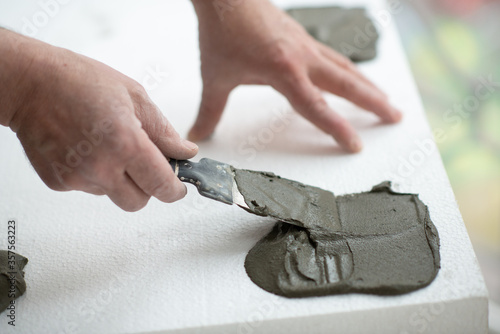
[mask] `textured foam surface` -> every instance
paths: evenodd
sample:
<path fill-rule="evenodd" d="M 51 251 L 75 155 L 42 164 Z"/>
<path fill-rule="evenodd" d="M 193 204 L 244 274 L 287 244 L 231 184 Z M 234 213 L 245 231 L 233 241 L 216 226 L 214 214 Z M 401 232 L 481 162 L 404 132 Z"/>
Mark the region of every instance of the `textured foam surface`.
<path fill-rule="evenodd" d="M 251 215 L 240 209 L 202 198 L 192 186 L 183 201 L 169 205 L 152 200 L 144 210 L 133 214 L 122 212 L 107 199 L 77 192 L 60 193 L 49 190 L 34 172 L 14 134 L 8 129 L 0 127 L 0 223 L 0 248 L 6 249 L 6 219 L 15 218 L 17 222 L 17 251 L 31 260 L 24 268 L 28 291 L 17 300 L 16 328 L 8 326 L 4 317 L 0 317 L 0 333 L 333 333 L 480 333 L 486 330 L 487 306 L 486 289 L 452 191 L 436 148 L 396 32 L 394 19 L 387 20 L 380 2 L 367 2 L 376 21 L 387 22 L 380 30 L 379 57 L 360 66 L 361 71 L 379 85 L 405 114 L 403 122 L 396 126 L 381 125 L 377 118 L 338 98 L 327 96 L 330 104 L 353 123 L 365 143 L 365 151 L 356 155 L 347 155 L 338 150 L 332 140 L 292 112 L 285 99 L 268 87 L 240 87 L 232 94 L 221 124 L 212 140 L 202 145 L 199 155 L 230 163 L 239 168 L 270 170 L 284 177 L 328 189 L 339 195 L 370 190 L 371 186 L 385 180 L 392 180 L 397 191 L 417 194 L 428 206 L 440 236 L 442 267 L 434 282 L 426 288 L 403 296 L 385 297 L 356 294 L 291 300 L 268 293 L 251 282 L 245 272 L 244 261 L 248 250 L 272 228 L 273 221 Z M 144 84 L 153 99 L 182 134 L 186 133 L 197 112 L 201 87 L 197 46 L 196 19 L 188 0 L 117 1 L 75 1 L 60 6 L 59 12 L 37 31 L 37 38 L 68 48 L 107 63 Z M 0 0 L 0 24 L 22 30 L 24 17 L 29 20 L 42 9 L 38 4 Z M 307 2 L 279 1 L 279 5 L 298 6 Z M 353 6 L 362 5 L 363 1 L 348 2 Z M 329 5 L 333 1 L 319 1 L 319 5 Z"/>

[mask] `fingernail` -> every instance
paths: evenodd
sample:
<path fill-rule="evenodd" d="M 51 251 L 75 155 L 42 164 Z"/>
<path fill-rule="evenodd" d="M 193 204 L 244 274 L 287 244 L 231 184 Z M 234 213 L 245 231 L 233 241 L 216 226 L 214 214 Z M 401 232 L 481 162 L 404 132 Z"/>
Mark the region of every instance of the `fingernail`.
<path fill-rule="evenodd" d="M 351 141 L 349 143 L 349 150 L 354 153 L 360 152 L 362 150 L 363 146 L 363 144 L 360 138 L 356 136 L 355 138 L 351 139 Z"/>
<path fill-rule="evenodd" d="M 197 150 L 198 148 L 198 146 L 194 143 L 188 140 L 184 139 L 182 139 L 182 142 L 183 146 L 190 150 Z"/>

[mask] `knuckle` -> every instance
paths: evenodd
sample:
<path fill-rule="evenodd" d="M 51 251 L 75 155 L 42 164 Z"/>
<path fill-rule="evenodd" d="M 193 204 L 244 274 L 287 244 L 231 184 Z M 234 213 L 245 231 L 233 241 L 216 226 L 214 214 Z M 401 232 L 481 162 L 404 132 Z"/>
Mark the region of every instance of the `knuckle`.
<path fill-rule="evenodd" d="M 356 82 L 354 81 L 350 78 L 346 76 L 342 76 L 344 77 L 341 77 L 339 83 L 339 87 L 340 91 L 346 94 L 350 94 L 354 92 L 357 86 Z"/>
<path fill-rule="evenodd" d="M 134 81 L 129 89 L 129 93 L 132 98 L 135 99 L 142 101 L 149 100 L 149 96 L 146 90 L 143 85 L 142 85 L 136 81 Z"/>
<path fill-rule="evenodd" d="M 102 148 L 105 150 L 105 154 L 101 156 L 105 158 L 107 154 L 109 158 L 104 159 L 107 160 L 111 159 L 119 163 L 125 163 L 136 156 L 137 154 L 141 152 L 141 140 L 137 134 L 137 132 L 130 129 L 123 128 L 117 131 L 117 135 L 113 136 L 106 144 L 106 147 Z M 106 166 L 102 168 L 107 168 Z"/>
<path fill-rule="evenodd" d="M 296 68 L 296 62 L 297 58 L 294 51 L 290 44 L 286 41 L 281 40 L 276 42 L 271 52 L 270 60 L 273 67 L 278 70 L 286 72 L 294 71 Z"/>
<path fill-rule="evenodd" d="M 303 81 L 299 81 L 292 88 L 291 92 L 293 95 L 292 99 L 294 100 L 296 105 L 299 106 L 303 114 L 311 115 L 312 113 L 316 114 L 325 110 L 328 108 L 327 104 L 320 92 L 317 88 Z"/>
<path fill-rule="evenodd" d="M 311 86 L 307 78 L 303 74 L 298 72 L 295 72 L 288 75 L 283 75 L 281 78 L 282 82 L 285 86 L 290 95 L 291 100 L 301 103 L 306 102 L 311 100 Z"/>
<path fill-rule="evenodd" d="M 318 96 L 314 98 L 309 102 L 308 111 L 308 112 L 313 113 L 316 115 L 320 115 L 326 113 L 328 109 L 328 105 L 326 101 L 320 96 Z"/>

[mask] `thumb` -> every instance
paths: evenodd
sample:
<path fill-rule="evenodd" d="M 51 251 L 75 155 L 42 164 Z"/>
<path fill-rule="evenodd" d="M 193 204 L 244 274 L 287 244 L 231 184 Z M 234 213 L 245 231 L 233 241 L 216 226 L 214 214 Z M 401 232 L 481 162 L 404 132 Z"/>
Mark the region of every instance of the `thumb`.
<path fill-rule="evenodd" d="M 141 108 L 137 108 L 136 113 L 142 124 L 142 127 L 152 141 L 166 157 L 177 159 L 188 159 L 194 157 L 198 151 L 198 146 L 190 141 L 181 138 L 180 136 L 171 124 L 155 104 L 151 102 Z"/>
<path fill-rule="evenodd" d="M 220 120 L 222 114 L 228 99 L 228 97 L 232 89 L 231 87 L 222 87 L 214 85 L 209 85 L 211 86 L 204 85 L 201 102 L 198 115 L 196 120 L 188 135 L 188 139 L 192 141 L 200 141 L 206 139 L 214 132 L 216 126 Z"/>

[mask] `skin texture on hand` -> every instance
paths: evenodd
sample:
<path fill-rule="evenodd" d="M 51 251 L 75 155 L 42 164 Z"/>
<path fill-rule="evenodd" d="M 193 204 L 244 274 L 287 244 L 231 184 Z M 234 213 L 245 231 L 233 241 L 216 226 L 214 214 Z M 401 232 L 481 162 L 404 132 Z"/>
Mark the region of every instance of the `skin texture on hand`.
<path fill-rule="evenodd" d="M 218 1 L 192 0 L 199 19 L 199 32 L 203 86 L 202 100 L 198 116 L 189 134 L 189 139 L 195 141 L 203 140 L 212 134 L 220 118 L 226 104 L 229 93 L 237 86 L 243 84 L 255 84 L 270 85 L 286 97 L 297 112 L 313 123 L 320 129 L 334 137 L 341 147 L 350 152 L 359 152 L 362 148 L 362 142 L 351 125 L 328 106 L 321 93 L 324 90 L 345 98 L 358 106 L 374 113 L 386 122 L 393 123 L 398 122 L 402 117 L 401 113 L 389 104 L 387 96 L 357 70 L 350 60 L 315 40 L 296 22 L 284 12 L 275 7 L 267 0 L 247 0 L 233 1 L 234 6 L 216 7 Z"/>
<path fill-rule="evenodd" d="M 0 121 L 2 125 L 9 126 L 18 136 L 32 165 L 43 181 L 52 189 L 60 191 L 79 190 L 98 195 L 106 194 L 113 202 L 126 211 L 136 211 L 145 206 L 152 195 L 165 202 L 172 202 L 185 196 L 186 188 L 174 174 L 165 156 L 178 159 L 189 159 L 197 153 L 197 146 L 181 138 L 138 83 L 107 66 L 89 58 L 4 30 L 0 30 L 0 74 L 0 100 L 4 106 L 0 111 Z"/>

